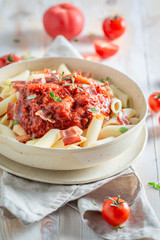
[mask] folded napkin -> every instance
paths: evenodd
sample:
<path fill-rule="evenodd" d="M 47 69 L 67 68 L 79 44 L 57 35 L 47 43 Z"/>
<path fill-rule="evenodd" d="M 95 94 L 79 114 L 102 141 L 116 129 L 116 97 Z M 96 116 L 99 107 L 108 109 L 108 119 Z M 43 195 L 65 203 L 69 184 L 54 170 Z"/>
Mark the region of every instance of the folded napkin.
<path fill-rule="evenodd" d="M 147 238 L 158 240 L 160 239 L 160 224 L 147 199 L 144 190 L 144 188 L 138 176 L 132 168 L 129 168 L 124 171 L 112 177 L 92 183 L 79 185 L 62 185 L 41 183 L 20 178 L 12 175 L 4 171 L 1 180 L 1 193 L 0 204 L 1 210 L 5 215 L 5 209 L 9 210 L 12 214 L 21 220 L 25 224 L 30 224 L 40 220 L 49 214 L 57 211 L 61 207 L 68 204 L 78 210 L 84 223 L 88 225 L 94 232 L 104 239 L 117 240 L 127 240 Z M 111 225 L 110 225 L 102 218 L 101 211 L 104 200 L 107 196 L 116 196 L 119 195 L 129 203 L 131 211 L 131 215 L 125 224 L 125 227 L 119 231 L 113 230 Z M 64 37 L 58 36 L 53 43 L 45 55 L 45 57 L 54 56 L 81 57 L 80 55 Z M 92 203 L 93 201 L 97 204 L 96 205 Z"/>

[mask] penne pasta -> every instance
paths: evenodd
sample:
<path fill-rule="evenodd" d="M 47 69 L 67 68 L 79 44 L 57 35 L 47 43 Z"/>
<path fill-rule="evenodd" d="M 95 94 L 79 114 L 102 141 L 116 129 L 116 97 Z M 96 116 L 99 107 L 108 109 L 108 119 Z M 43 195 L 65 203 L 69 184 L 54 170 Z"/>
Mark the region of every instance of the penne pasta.
<path fill-rule="evenodd" d="M 135 125 L 139 122 L 139 118 L 130 118 L 130 122 Z"/>
<path fill-rule="evenodd" d="M 30 140 L 25 143 L 28 145 L 32 146 L 39 140 L 37 139 L 32 139 L 34 140 Z"/>
<path fill-rule="evenodd" d="M 68 145 L 64 146 L 63 139 L 60 139 L 57 143 L 52 146 L 52 148 L 66 148 L 66 149 L 73 146 L 74 145 L 75 146 L 76 144 L 76 146 L 81 144 L 87 140 L 85 137 L 80 136 L 81 140 L 82 141 L 72 144 L 73 145 Z"/>
<path fill-rule="evenodd" d="M 120 124 L 116 117 L 111 118 L 110 120 L 106 121 L 105 122 L 103 126 L 104 127 L 110 125 L 120 125 Z"/>
<path fill-rule="evenodd" d="M 93 116 L 93 117 L 87 130 L 86 137 L 87 139 L 83 145 L 83 147 L 87 147 L 91 145 L 96 141 L 97 141 L 98 137 L 99 134 L 103 123 L 104 118 L 101 114 L 100 116 Z"/>
<path fill-rule="evenodd" d="M 8 127 L 2 124 L 0 124 L 0 133 L 3 135 L 12 139 L 15 139 L 15 136 L 12 130 Z"/>
<path fill-rule="evenodd" d="M 19 136 L 27 135 L 26 131 L 19 125 L 21 124 L 17 124 L 13 126 L 13 132 Z"/>
<path fill-rule="evenodd" d="M 111 88 L 114 94 L 117 98 L 121 100 L 122 104 L 122 107 L 126 108 L 127 107 L 131 107 L 131 101 L 130 97 L 126 94 L 124 93 L 116 87 L 114 85 L 110 85 Z"/>
<path fill-rule="evenodd" d="M 57 129 L 52 129 L 50 130 L 34 144 L 34 146 L 41 147 L 49 148 L 53 145 L 60 139 L 60 135 L 59 132 L 61 132 Z"/>
<path fill-rule="evenodd" d="M 30 72 L 31 71 L 27 70 L 23 72 L 10 79 L 10 81 L 27 81 L 29 77 L 30 73 Z"/>
<path fill-rule="evenodd" d="M 122 103 L 119 99 L 115 98 L 112 98 L 111 101 L 111 109 L 114 114 L 118 114 L 118 112 L 120 112 L 122 108 Z"/>
<path fill-rule="evenodd" d="M 134 127 L 134 125 L 111 125 L 107 126 L 101 129 L 98 139 L 102 139 L 110 137 L 117 137 L 121 135 L 122 133 L 123 135 L 123 130 L 121 129 L 126 129 L 126 131 Z"/>
<path fill-rule="evenodd" d="M 15 103 L 17 98 L 16 95 L 16 94 L 12 95 L 10 97 L 6 98 L 2 101 L 0 103 L 0 116 L 1 116 L 7 112 L 8 105 L 11 101 L 11 103 Z"/>
<path fill-rule="evenodd" d="M 71 73 L 65 64 L 61 64 L 58 69 L 58 72 L 62 73 L 63 71 L 64 73 L 64 75 L 68 75 L 71 74 Z"/>
<path fill-rule="evenodd" d="M 11 128 L 13 124 L 13 120 L 8 120 L 7 118 L 7 114 L 6 114 L 1 118 L 0 123 L 9 127 L 10 128 Z"/>
<path fill-rule="evenodd" d="M 116 138 L 114 137 L 110 137 L 100 140 L 98 140 L 90 145 L 89 147 L 91 147 L 103 144 L 104 143 L 106 143 L 111 141 Z"/>
<path fill-rule="evenodd" d="M 136 113 L 135 109 L 131 108 L 125 108 L 122 110 L 126 113 L 125 114 L 128 118 L 129 119 L 136 115 Z"/>

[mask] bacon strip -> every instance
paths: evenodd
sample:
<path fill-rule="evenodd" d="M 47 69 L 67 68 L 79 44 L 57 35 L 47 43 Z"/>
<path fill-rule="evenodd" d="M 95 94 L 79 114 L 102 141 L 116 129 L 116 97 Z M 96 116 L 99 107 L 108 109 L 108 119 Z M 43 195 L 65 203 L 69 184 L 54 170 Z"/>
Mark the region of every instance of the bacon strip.
<path fill-rule="evenodd" d="M 23 136 L 18 136 L 17 135 L 16 140 L 22 143 L 26 143 L 27 141 L 31 140 L 30 135 L 21 135 Z"/>
<path fill-rule="evenodd" d="M 61 130 L 60 133 L 61 136 L 63 140 L 64 145 L 67 146 L 65 145 L 70 145 L 81 141 L 80 134 L 79 136 L 78 130 L 76 126 L 72 127 L 71 127 L 65 130 Z"/>
<path fill-rule="evenodd" d="M 48 113 L 48 111 L 44 109 L 40 109 L 42 110 L 39 110 L 34 114 L 42 118 L 43 120 L 48 121 L 52 123 L 55 123 L 55 120 L 50 118 L 52 117 L 50 113 Z"/>
<path fill-rule="evenodd" d="M 118 122 L 122 125 L 132 125 L 132 123 L 131 123 L 123 110 L 121 110 L 118 114 L 117 118 Z"/>
<path fill-rule="evenodd" d="M 8 104 L 7 115 L 7 119 L 10 120 L 14 120 L 15 106 L 17 104 L 11 103 Z"/>

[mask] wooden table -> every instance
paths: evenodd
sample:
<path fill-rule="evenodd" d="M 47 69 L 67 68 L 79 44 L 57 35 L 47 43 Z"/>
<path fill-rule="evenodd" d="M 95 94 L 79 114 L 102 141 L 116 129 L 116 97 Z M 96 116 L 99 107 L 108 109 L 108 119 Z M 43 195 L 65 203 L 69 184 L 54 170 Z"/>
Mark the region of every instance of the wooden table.
<path fill-rule="evenodd" d="M 160 36 L 159 32 L 160 28 L 160 0 L 136 0 L 132 1 L 126 0 L 84 0 L 78 1 L 70 0 L 66 2 L 73 3 L 82 10 L 85 16 L 85 26 L 82 33 L 77 37 L 78 41 L 71 40 L 71 43 L 82 53 L 94 53 L 93 39 L 99 38 L 103 38 L 103 34 L 101 26 L 103 20 L 106 16 L 114 14 L 122 15 L 126 19 L 127 25 L 127 31 L 122 37 L 115 41 L 120 47 L 119 53 L 102 63 L 113 67 L 128 75 L 139 84 L 147 98 L 154 90 L 160 90 Z M 52 5 L 64 2 L 63 1 L 37 0 L 28 1 L 24 0 L 0 0 L 0 55 L 6 54 L 12 52 L 21 56 L 30 53 L 32 56 L 41 57 L 53 40 L 43 31 L 42 17 L 45 10 Z M 0 239 L 15 240 L 29 240 L 74 239 L 89 239 L 96 240 L 100 239 L 86 226 L 82 222 L 80 218 L 79 213 L 67 206 L 60 209 L 58 212 L 47 217 L 40 222 L 36 223 L 29 227 L 25 227 L 20 223 L 18 219 L 6 219 L 2 216 L 0 219 Z M 145 187 L 148 199 L 156 213 L 157 216 L 160 220 L 160 192 L 147 186 L 148 181 L 153 181 L 158 182 L 160 175 L 160 126 L 158 122 L 158 116 L 149 114 L 147 121 L 149 136 L 147 145 L 141 157 L 136 161 L 135 166 L 142 180 Z"/>

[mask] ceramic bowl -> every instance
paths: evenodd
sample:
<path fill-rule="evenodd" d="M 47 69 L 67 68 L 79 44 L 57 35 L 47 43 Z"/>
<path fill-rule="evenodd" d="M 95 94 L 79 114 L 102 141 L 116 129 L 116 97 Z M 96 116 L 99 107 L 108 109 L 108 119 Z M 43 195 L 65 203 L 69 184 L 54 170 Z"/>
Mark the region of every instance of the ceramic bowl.
<path fill-rule="evenodd" d="M 5 156 L 19 163 L 33 167 L 45 169 L 60 170 L 71 170 L 87 168 L 98 165 L 117 156 L 124 151 L 136 141 L 140 134 L 144 125 L 147 111 L 147 103 L 141 90 L 135 82 L 122 73 L 112 68 L 105 65 L 81 59 L 67 58 L 41 58 L 43 59 L 29 60 L 15 63 L 0 69 L 0 81 L 10 78 L 28 69 L 32 71 L 46 68 L 57 69 L 61 63 L 65 63 L 71 71 L 80 70 L 87 72 L 91 72 L 93 78 L 99 80 L 108 76 L 111 80 L 111 82 L 130 96 L 133 104 L 133 108 L 137 111 L 140 121 L 137 125 L 125 133 L 111 141 L 97 146 L 79 149 L 52 149 L 36 147 L 23 144 L 8 138 L 0 134 L 0 153 Z"/>

